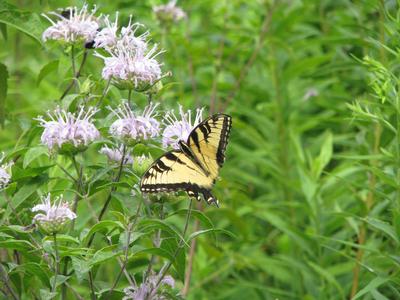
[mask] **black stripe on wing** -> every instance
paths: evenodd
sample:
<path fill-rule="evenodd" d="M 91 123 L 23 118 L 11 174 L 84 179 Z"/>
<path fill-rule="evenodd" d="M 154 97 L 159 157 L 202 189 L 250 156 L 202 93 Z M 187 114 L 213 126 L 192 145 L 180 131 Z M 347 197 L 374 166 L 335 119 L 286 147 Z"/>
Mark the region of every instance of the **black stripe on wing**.
<path fill-rule="evenodd" d="M 201 155 L 202 153 L 200 145 L 200 141 L 205 140 L 207 143 L 210 133 L 215 129 L 218 124 L 222 121 L 222 126 L 219 138 L 219 142 L 217 151 L 215 159 L 221 168 L 225 160 L 225 155 L 224 155 L 227 145 L 232 123 L 232 118 L 228 115 L 220 113 L 211 116 L 206 119 L 199 124 L 193 129 L 188 138 L 187 144 L 192 144 L 191 140 Z M 201 132 L 202 138 L 199 138 L 199 132 Z"/>
<path fill-rule="evenodd" d="M 172 184 L 145 184 L 141 185 L 141 191 L 144 193 L 150 193 L 169 192 L 184 191 L 191 197 L 195 197 L 198 201 L 202 200 L 200 195 L 202 195 L 205 201 L 209 204 L 216 204 L 218 207 L 218 200 L 214 197 L 209 189 L 204 188 L 200 187 L 196 184 L 190 183 L 174 183 Z"/>
<path fill-rule="evenodd" d="M 222 167 L 223 164 L 225 160 L 225 153 L 228 142 L 229 137 L 232 124 L 232 119 L 230 116 L 223 114 L 212 115 L 213 122 L 214 126 L 221 118 L 221 116 L 223 117 L 223 121 L 222 125 L 221 134 L 219 142 L 218 149 L 216 154 L 216 158 L 219 166 Z"/>

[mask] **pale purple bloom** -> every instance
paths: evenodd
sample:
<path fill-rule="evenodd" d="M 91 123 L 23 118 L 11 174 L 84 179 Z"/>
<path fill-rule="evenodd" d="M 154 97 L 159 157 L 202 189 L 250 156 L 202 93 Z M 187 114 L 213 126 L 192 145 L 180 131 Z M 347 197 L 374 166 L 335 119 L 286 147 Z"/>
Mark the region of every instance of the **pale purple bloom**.
<path fill-rule="evenodd" d="M 67 223 L 77 217 L 75 213 L 69 208 L 69 204 L 67 202 L 63 202 L 63 196 L 55 197 L 53 205 L 51 202 L 51 197 L 50 193 L 45 196 L 41 196 L 42 203 L 37 205 L 32 208 L 32 212 L 42 212 L 36 214 L 32 220 L 41 227 L 47 234 L 57 233 L 62 230 Z"/>
<path fill-rule="evenodd" d="M 11 174 L 10 170 L 12 165 L 13 165 L 13 162 L 9 162 L 0 166 L 0 189 L 2 189 L 6 187 L 9 183 L 11 179 Z M 5 155 L 3 152 L 2 155 L 0 159 L 0 164 L 4 159 Z"/>
<path fill-rule="evenodd" d="M 139 51 L 133 50 L 122 45 L 118 44 L 112 51 L 109 51 L 110 56 L 104 56 L 97 53 L 95 54 L 104 60 L 104 67 L 102 71 L 102 77 L 107 80 L 113 79 L 117 85 L 126 86 L 130 87 L 131 89 L 144 90 L 158 81 L 162 78 L 161 64 L 154 58 L 159 54 L 156 44 L 145 55 Z"/>
<path fill-rule="evenodd" d="M 180 7 L 176 6 L 176 0 L 172 0 L 165 5 L 161 5 L 153 7 L 153 11 L 157 17 L 160 21 L 172 21 L 176 22 L 184 18 L 186 18 L 186 14 Z"/>
<path fill-rule="evenodd" d="M 175 149 L 179 149 L 179 140 L 186 142 L 191 132 L 202 120 L 202 116 L 203 108 L 199 109 L 196 109 L 196 115 L 192 124 L 192 114 L 191 110 L 184 112 L 182 107 L 183 106 L 179 105 L 179 112 L 180 118 L 177 118 L 173 110 L 169 111 L 164 118 L 164 123 L 166 126 L 162 134 L 162 143 L 164 148 L 171 146 Z"/>
<path fill-rule="evenodd" d="M 94 40 L 94 47 L 107 49 L 109 52 L 113 53 L 118 46 L 126 49 L 130 49 L 137 52 L 142 55 L 144 54 L 147 49 L 148 45 L 146 40 L 148 35 L 148 31 L 138 36 L 135 35 L 139 27 L 144 26 L 139 23 L 132 23 L 132 18 L 130 17 L 128 25 L 126 27 L 122 27 L 119 32 L 118 23 L 118 17 L 119 13 L 117 11 L 115 19 L 115 23 L 111 22 L 108 15 L 104 17 L 104 28 L 99 31 Z M 98 53 L 97 56 L 102 57 Z"/>
<path fill-rule="evenodd" d="M 129 23 L 126 27 L 122 27 L 120 32 L 118 28 L 118 12 L 114 24 L 109 20 L 109 16 L 105 16 L 104 21 L 106 27 L 99 32 L 94 41 L 94 46 L 98 48 L 104 48 L 108 55 L 103 55 L 97 52 L 94 54 L 98 57 L 102 58 L 104 62 L 104 67 L 102 71 L 102 77 L 107 80 L 113 80 L 114 84 L 122 88 L 133 89 L 140 91 L 146 90 L 153 85 L 163 77 L 161 69 L 161 64 L 156 60 L 156 56 L 162 52 L 157 50 L 157 44 L 150 48 L 147 41 L 148 31 L 136 37 L 137 29 L 143 25 L 136 23 L 132 23 L 131 17 Z"/>
<path fill-rule="evenodd" d="M 143 300 L 147 299 L 158 300 L 166 300 L 167 298 L 163 295 L 162 291 L 159 291 L 160 287 L 169 285 L 172 289 L 175 285 L 175 281 L 172 277 L 168 275 L 163 278 L 160 282 L 158 286 L 156 286 L 159 279 L 158 278 L 160 277 L 153 275 L 147 277 L 145 281 L 137 287 L 135 286 L 131 286 L 124 289 L 125 297 L 124 295 L 123 300 Z"/>
<path fill-rule="evenodd" d="M 49 148 L 49 150 L 57 150 L 66 144 L 72 145 L 74 148 L 82 150 L 92 142 L 100 137 L 100 134 L 96 127 L 93 125 L 92 120 L 93 115 L 97 112 L 97 108 L 90 107 L 86 111 L 82 105 L 78 113 L 73 113 L 65 111 L 58 107 L 53 113 L 47 112 L 47 114 L 50 120 L 46 121 L 43 117 L 36 118 L 41 122 L 40 124 L 44 129 L 41 138 L 41 142 Z"/>
<path fill-rule="evenodd" d="M 110 148 L 106 145 L 100 149 L 99 153 L 106 155 L 109 161 L 120 163 L 122 159 L 124 150 L 123 149 L 124 145 L 121 145 L 117 148 Z M 123 164 L 132 164 L 133 162 L 133 158 L 130 154 L 126 152 L 124 156 L 124 160 Z"/>
<path fill-rule="evenodd" d="M 121 139 L 146 140 L 158 136 L 160 129 L 160 123 L 154 118 L 157 114 L 155 110 L 158 104 L 153 105 L 153 104 L 146 106 L 142 114 L 139 114 L 132 111 L 128 103 L 125 102 L 116 109 L 114 110 L 110 108 L 114 114 L 119 118 L 111 124 L 109 132 L 113 136 Z"/>
<path fill-rule="evenodd" d="M 56 16 L 59 20 L 55 21 L 43 13 L 42 15 L 50 21 L 52 25 L 44 31 L 42 37 L 44 41 L 51 40 L 57 40 L 64 41 L 68 43 L 73 43 L 82 41 L 85 42 L 89 42 L 93 41 L 97 33 L 99 26 L 98 22 L 94 15 L 96 11 L 95 6 L 90 12 L 88 9 L 88 5 L 86 4 L 80 9 L 73 7 L 67 8 L 65 11 L 68 16 L 64 16 L 62 12 L 51 12 L 47 14 Z"/>
<path fill-rule="evenodd" d="M 304 100 L 308 100 L 313 97 L 317 97 L 319 94 L 318 90 L 314 88 L 309 88 L 306 92 L 303 97 Z"/>

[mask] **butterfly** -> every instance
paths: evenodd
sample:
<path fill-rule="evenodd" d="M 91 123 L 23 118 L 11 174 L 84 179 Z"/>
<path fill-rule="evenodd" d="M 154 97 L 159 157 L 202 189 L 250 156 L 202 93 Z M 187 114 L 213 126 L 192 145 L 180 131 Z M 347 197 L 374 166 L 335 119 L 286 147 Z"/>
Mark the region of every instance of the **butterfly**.
<path fill-rule="evenodd" d="M 187 141 L 179 141 L 180 150 L 174 150 L 167 152 L 157 159 L 152 164 L 142 177 L 140 184 L 140 188 L 143 193 L 174 192 L 181 190 L 185 191 L 190 197 L 194 197 L 200 201 L 202 196 L 208 204 L 215 204 L 218 208 L 218 200 L 212 195 L 211 190 L 213 186 L 225 159 L 225 152 L 227 145 L 232 123 L 232 119 L 229 115 L 223 114 L 216 114 L 209 117 L 197 125 L 191 132 L 188 137 Z"/>

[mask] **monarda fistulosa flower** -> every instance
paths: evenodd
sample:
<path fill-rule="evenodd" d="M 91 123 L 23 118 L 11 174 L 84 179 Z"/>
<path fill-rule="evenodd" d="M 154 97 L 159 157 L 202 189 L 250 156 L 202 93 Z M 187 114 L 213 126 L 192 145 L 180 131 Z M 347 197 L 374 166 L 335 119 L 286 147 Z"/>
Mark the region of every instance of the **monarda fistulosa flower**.
<path fill-rule="evenodd" d="M 40 212 L 35 215 L 33 219 L 34 223 L 38 225 L 45 233 L 50 235 L 61 232 L 69 222 L 77 217 L 75 213 L 69 208 L 69 204 L 63 201 L 63 196 L 55 197 L 53 205 L 51 202 L 51 197 L 50 193 L 41 198 L 42 203 L 37 205 L 32 208 L 32 212 Z"/>
<path fill-rule="evenodd" d="M 173 110 L 169 111 L 165 116 L 163 120 L 165 127 L 162 134 L 162 144 L 164 148 L 171 147 L 175 149 L 179 149 L 179 141 L 181 140 L 186 142 L 189 136 L 192 131 L 202 120 L 202 116 L 203 108 L 199 109 L 196 109 L 196 114 L 192 124 L 192 111 L 190 110 L 184 112 L 182 107 L 183 106 L 179 105 L 179 119 L 175 114 Z"/>
<path fill-rule="evenodd" d="M 141 114 L 133 112 L 128 103 L 125 102 L 116 109 L 109 109 L 119 118 L 110 125 L 109 131 L 112 136 L 121 140 L 129 144 L 148 140 L 156 137 L 159 135 L 160 127 L 160 123 L 155 118 L 157 114 L 155 110 L 158 104 L 151 104 L 145 107 L 145 108 Z"/>
<path fill-rule="evenodd" d="M 104 66 L 102 72 L 102 77 L 107 80 L 111 80 L 114 85 L 121 89 L 126 89 L 144 92 L 152 88 L 162 77 L 167 76 L 162 74 L 161 65 L 156 59 L 157 55 L 161 53 L 157 49 L 157 45 L 149 46 L 147 40 L 148 32 L 140 35 L 136 35 L 138 28 L 143 25 L 129 21 L 128 27 L 122 27 L 120 31 L 118 29 L 118 13 L 114 23 L 110 22 L 108 15 L 104 19 L 106 27 L 101 30 L 96 37 L 94 47 L 102 48 L 106 51 L 107 55 L 103 55 L 98 52 L 94 54 L 104 60 Z"/>
<path fill-rule="evenodd" d="M 157 18 L 160 22 L 165 23 L 177 22 L 187 17 L 186 13 L 180 8 L 181 7 L 176 6 L 176 0 L 173 0 L 168 3 L 164 5 L 155 6 L 153 7 L 153 11 Z"/>
<path fill-rule="evenodd" d="M 123 162 L 123 164 L 132 164 L 133 162 L 133 158 L 125 147 L 125 151 L 123 145 L 119 145 L 118 147 L 111 148 L 106 145 L 100 149 L 99 153 L 106 155 L 110 163 L 111 162 L 120 164 L 122 160 L 123 156 L 124 157 Z"/>
<path fill-rule="evenodd" d="M 9 162 L 9 163 L 2 164 L 0 167 L 0 190 L 5 188 L 6 187 L 7 187 L 11 180 L 11 167 L 13 164 L 13 162 Z M 0 159 L 0 163 L 4 161 L 5 155 L 3 152 Z"/>
<path fill-rule="evenodd" d="M 52 25 L 43 32 L 42 38 L 44 41 L 51 40 L 55 40 L 69 44 L 82 43 L 89 43 L 93 41 L 98 33 L 99 26 L 98 19 L 93 15 L 97 12 L 95 6 L 90 12 L 86 3 L 81 9 L 74 7 L 67 8 L 59 12 L 51 12 L 47 15 L 53 15 L 59 19 L 55 21 L 45 14 L 42 14 L 46 19 L 50 21 Z"/>
<path fill-rule="evenodd" d="M 160 275 L 156 276 L 157 275 L 151 275 L 147 276 L 144 282 L 138 286 L 134 286 L 128 287 L 124 289 L 125 296 L 121 299 L 126 300 L 143 300 L 147 299 L 158 300 L 168 300 L 167 296 L 163 292 L 163 288 L 168 287 L 173 288 L 175 285 L 175 281 L 172 277 L 168 275 L 161 279 L 162 280 L 158 283 Z"/>
<path fill-rule="evenodd" d="M 92 122 L 93 115 L 97 112 L 96 108 L 91 107 L 86 110 L 82 105 L 77 113 L 68 112 L 58 107 L 53 113 L 47 112 L 49 120 L 46 120 L 41 116 L 36 119 L 40 121 L 40 125 L 44 128 L 41 138 L 42 144 L 46 145 L 51 152 L 58 152 L 61 154 L 75 154 L 84 151 L 89 144 L 100 137 L 100 133 Z"/>

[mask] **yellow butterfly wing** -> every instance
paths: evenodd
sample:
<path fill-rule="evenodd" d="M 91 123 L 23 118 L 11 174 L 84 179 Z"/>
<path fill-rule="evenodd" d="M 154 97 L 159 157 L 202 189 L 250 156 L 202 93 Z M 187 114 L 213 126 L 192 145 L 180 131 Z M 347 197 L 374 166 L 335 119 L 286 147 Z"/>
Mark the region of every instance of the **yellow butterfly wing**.
<path fill-rule="evenodd" d="M 187 144 L 199 163 L 201 164 L 203 168 L 214 181 L 218 175 L 219 171 L 225 160 L 225 152 L 229 136 L 232 123 L 232 120 L 230 116 L 223 114 L 216 114 L 211 116 L 199 124 L 190 134 L 188 138 Z"/>
<path fill-rule="evenodd" d="M 209 204 L 218 202 L 211 193 L 211 189 L 225 158 L 224 155 L 231 126 L 231 117 L 223 114 L 218 114 L 210 117 L 202 122 L 190 133 L 187 143 L 180 141 L 181 150 L 176 150 L 168 152 L 163 155 L 152 164 L 142 177 L 140 185 L 142 193 L 149 193 L 168 192 L 182 190 L 186 191 L 189 196 L 195 197 L 199 200 L 201 199 L 200 194 Z"/>
<path fill-rule="evenodd" d="M 184 153 L 178 150 L 174 150 L 166 153 L 154 162 L 142 177 L 140 185 L 141 191 L 145 193 L 172 192 L 173 191 L 184 190 L 191 196 L 199 198 L 199 194 L 203 194 L 206 200 L 213 197 L 208 191 L 212 186 L 213 182 L 211 178 L 205 174 L 203 170 Z"/>

